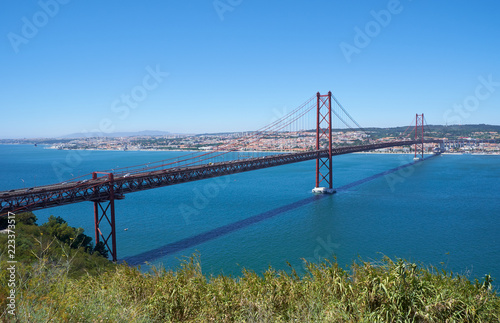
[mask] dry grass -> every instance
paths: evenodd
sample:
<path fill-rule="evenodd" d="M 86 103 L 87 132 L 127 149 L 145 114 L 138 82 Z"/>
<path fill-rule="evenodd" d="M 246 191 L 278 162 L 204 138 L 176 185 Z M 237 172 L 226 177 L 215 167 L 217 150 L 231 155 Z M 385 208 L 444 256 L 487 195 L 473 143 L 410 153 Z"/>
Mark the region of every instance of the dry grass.
<path fill-rule="evenodd" d="M 184 321 L 197 322 L 500 322 L 500 298 L 491 291 L 491 280 L 472 283 L 464 277 L 431 268 L 427 269 L 402 260 L 394 262 L 387 258 L 380 264 L 362 263 L 353 264 L 348 270 L 341 269 L 337 263 L 328 262 L 318 265 L 308 263 L 306 275 L 299 277 L 292 268 L 289 272 L 270 269 L 261 275 L 247 270 L 238 279 L 224 276 L 209 277 L 203 276 L 198 256 L 193 256 L 184 262 L 181 268 L 175 271 L 156 269 L 148 273 L 122 265 L 96 276 L 86 275 L 78 279 L 69 277 L 63 264 L 48 264 L 40 260 L 34 271 L 23 270 L 21 265 L 18 273 L 21 285 L 18 291 L 18 321 L 23 322 L 176 322 Z M 6 289 L 1 287 L 0 302 L 5 302 Z M 7 321 L 9 316 L 4 312 L 0 318 Z"/>

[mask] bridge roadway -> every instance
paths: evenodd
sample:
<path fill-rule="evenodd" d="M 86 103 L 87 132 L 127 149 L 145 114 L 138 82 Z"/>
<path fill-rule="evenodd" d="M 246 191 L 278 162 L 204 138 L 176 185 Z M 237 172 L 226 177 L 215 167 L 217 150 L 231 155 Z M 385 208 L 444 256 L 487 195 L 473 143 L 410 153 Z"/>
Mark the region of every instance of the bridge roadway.
<path fill-rule="evenodd" d="M 112 179 L 107 176 L 75 182 L 68 182 L 25 189 L 16 189 L 0 192 L 0 217 L 10 212 L 20 212 L 31 211 L 87 201 L 105 201 L 110 199 L 111 194 L 117 199 L 123 199 L 125 194 L 150 189 L 221 176 L 249 171 L 321 158 L 327 158 L 329 154 L 328 150 L 320 150 L 307 152 L 279 154 L 262 157 L 222 162 L 193 166 L 172 168 L 121 175 Z M 332 156 L 397 146 L 412 145 L 419 142 L 407 140 L 355 146 L 332 148 Z M 436 140 L 426 140 L 425 143 L 437 143 L 442 141 Z"/>

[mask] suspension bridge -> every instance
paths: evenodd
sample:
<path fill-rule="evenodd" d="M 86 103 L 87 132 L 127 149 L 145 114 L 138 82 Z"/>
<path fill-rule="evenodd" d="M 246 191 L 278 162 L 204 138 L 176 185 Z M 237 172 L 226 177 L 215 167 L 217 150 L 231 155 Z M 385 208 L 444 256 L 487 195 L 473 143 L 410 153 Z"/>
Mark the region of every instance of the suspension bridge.
<path fill-rule="evenodd" d="M 333 130 L 335 121 L 356 133 L 364 133 L 367 139 L 370 135 L 354 120 L 330 91 L 326 96 L 318 93 L 294 110 L 259 130 L 247 133 L 203 153 L 193 153 L 180 157 L 106 171 L 97 171 L 65 182 L 22 189 L 16 189 L 0 192 L 0 215 L 4 216 L 10 213 L 25 212 L 83 202 L 92 202 L 94 207 L 95 240 L 96 244 L 102 241 L 107 249 L 113 261 L 117 261 L 115 201 L 123 199 L 129 193 L 255 170 L 311 160 L 316 160 L 314 193 L 334 194 L 332 158 L 339 155 L 398 146 L 414 146 L 415 159 L 423 158 L 425 143 L 443 143 L 439 140 L 424 137 L 424 114 L 416 115 L 414 125 L 410 125 L 397 141 L 379 142 L 368 139 L 356 145 L 342 145 L 334 144 Z M 259 143 L 270 138 L 281 138 L 306 131 L 311 134 L 310 146 L 305 145 L 299 151 L 271 153 L 261 156 L 243 155 L 238 158 L 233 158 L 235 152 L 247 151 L 259 147 Z"/>

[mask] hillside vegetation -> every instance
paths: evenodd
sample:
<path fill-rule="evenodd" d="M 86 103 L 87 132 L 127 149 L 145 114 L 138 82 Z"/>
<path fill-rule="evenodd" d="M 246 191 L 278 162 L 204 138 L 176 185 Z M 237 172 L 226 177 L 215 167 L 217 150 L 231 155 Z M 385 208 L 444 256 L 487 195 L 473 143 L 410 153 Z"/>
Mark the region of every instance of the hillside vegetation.
<path fill-rule="evenodd" d="M 204 276 L 198 255 L 186 258 L 178 270 L 153 269 L 146 273 L 125 264 L 112 265 L 97 252 L 84 247 L 72 248 L 70 242 L 59 242 L 61 227 L 69 228 L 62 223 L 57 230 L 50 231 L 56 218 L 52 218 L 47 225 L 22 224 L 18 229 L 27 241 L 19 244 L 31 243 L 33 257 L 26 257 L 18 266 L 17 315 L 15 319 L 5 312 L 0 316 L 4 321 L 37 322 L 176 322 L 184 321 L 205 322 L 445 322 L 500 322 L 500 299 L 492 290 L 492 280 L 488 275 L 481 281 L 471 282 L 465 277 L 431 267 L 427 268 L 399 259 L 395 261 L 385 258 L 381 263 L 357 262 L 344 269 L 334 262 L 325 262 L 321 264 L 307 264 L 306 275 L 299 276 L 292 267 L 286 271 L 277 271 L 271 268 L 261 274 L 243 270 L 241 277 Z M 0 304 L 4 310 L 7 292 L 5 277 L 1 277 Z M 5 254 L 3 250 L 1 264 L 5 269 Z"/>
<path fill-rule="evenodd" d="M 39 262 L 50 264 L 67 264 L 67 271 L 69 276 L 75 278 L 80 276 L 85 273 L 96 274 L 107 268 L 111 267 L 114 265 L 107 260 L 107 251 L 102 243 L 94 247 L 91 238 L 83 233 L 83 229 L 70 227 L 67 222 L 60 217 L 50 216 L 47 222 L 40 226 L 36 224 L 37 218 L 32 212 L 22 213 L 16 215 L 15 241 L 16 245 L 15 250 L 15 260 L 23 264 L 30 266 Z M 0 245 L 2 249 L 0 261 L 6 261 L 7 246 L 8 234 L 0 234 Z M 7 218 L 4 217 L 0 219 L 0 229 L 7 228 Z"/>
<path fill-rule="evenodd" d="M 487 140 L 500 139 L 500 126 L 479 124 L 480 125 L 452 125 L 448 126 L 440 125 L 425 125 L 425 136 L 429 137 L 455 139 L 466 137 L 464 138 L 471 138 Z M 365 128 L 364 130 L 371 134 L 371 138 L 376 139 L 388 137 L 392 137 L 396 138 L 405 133 L 409 133 L 414 134 L 414 124 L 413 128 L 409 127 L 377 128 Z"/>

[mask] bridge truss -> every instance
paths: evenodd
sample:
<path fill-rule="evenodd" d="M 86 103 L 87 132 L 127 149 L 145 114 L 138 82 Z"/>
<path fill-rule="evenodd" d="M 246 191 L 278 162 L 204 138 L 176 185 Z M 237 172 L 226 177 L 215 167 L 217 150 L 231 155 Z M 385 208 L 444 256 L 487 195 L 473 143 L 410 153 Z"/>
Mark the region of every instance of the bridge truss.
<path fill-rule="evenodd" d="M 401 140 L 390 142 L 378 142 L 361 145 L 338 147 L 334 147 L 332 139 L 333 115 L 352 130 L 364 131 L 329 91 L 326 96 L 319 93 L 295 110 L 269 125 L 229 143 L 216 147 L 212 151 L 200 154 L 119 169 L 112 172 L 93 172 L 90 179 L 70 181 L 56 184 L 0 192 L 0 216 L 12 212 L 25 212 L 81 202 L 92 202 L 94 207 L 95 240 L 96 244 L 102 242 L 107 249 L 113 261 L 117 261 L 115 200 L 123 199 L 129 193 L 189 182 L 316 159 L 316 183 L 314 191 L 322 193 L 333 193 L 333 179 L 332 156 L 397 146 L 414 145 L 421 145 L 419 151 L 423 154 L 423 144 L 427 142 L 438 142 L 434 140 L 425 140 L 423 136 L 423 114 L 417 117 L 414 139 Z M 290 125 L 312 111 L 316 112 L 316 132 L 315 145 L 310 151 L 279 153 L 271 155 L 224 161 L 220 161 L 220 157 L 232 152 L 239 151 L 245 146 L 270 137 L 284 131 L 290 131 Z M 101 230 L 103 226 L 109 227 L 109 230 Z M 357 126 L 349 126 L 352 122 Z M 320 188 L 320 184 L 327 187 Z"/>
<path fill-rule="evenodd" d="M 424 157 L 424 113 L 420 114 L 422 115 L 416 114 L 415 123 L 415 135 L 414 140 L 419 143 L 415 143 L 415 148 L 414 146 L 415 154 L 414 159 L 423 159 Z"/>
<path fill-rule="evenodd" d="M 317 96 L 317 115 L 316 138 L 316 149 L 318 152 L 321 148 L 321 142 L 322 140 L 326 141 L 328 154 L 326 157 L 322 157 L 316 158 L 316 185 L 312 192 L 318 192 L 333 193 L 333 178 L 332 155 L 332 93 L 330 92 L 326 95 L 321 95 L 318 91 Z M 321 189 L 320 185 L 323 181 L 328 186 Z"/>

